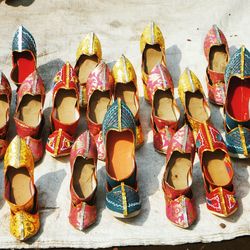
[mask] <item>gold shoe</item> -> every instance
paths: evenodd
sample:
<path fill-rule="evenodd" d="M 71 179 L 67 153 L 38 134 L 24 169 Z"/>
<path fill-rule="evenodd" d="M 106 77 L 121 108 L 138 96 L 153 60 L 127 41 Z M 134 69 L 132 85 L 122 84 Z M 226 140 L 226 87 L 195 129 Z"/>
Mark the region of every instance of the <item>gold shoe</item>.
<path fill-rule="evenodd" d="M 80 43 L 76 53 L 76 60 L 75 71 L 77 75 L 79 84 L 79 88 L 80 106 L 85 108 L 87 103 L 86 90 L 86 85 L 87 79 L 89 75 L 95 68 L 102 58 L 102 53 L 101 44 L 98 38 L 95 34 L 96 33 L 90 32 L 92 33 L 88 33 Z"/>
<path fill-rule="evenodd" d="M 142 129 L 139 117 L 139 100 L 137 82 L 136 74 L 133 66 L 129 60 L 123 55 L 117 61 L 113 67 L 112 72 L 112 74 L 114 78 L 114 97 L 115 99 L 120 98 L 128 106 L 135 118 L 136 122 L 136 143 L 137 141 L 136 146 L 139 147 L 143 144 L 144 140 L 143 132 Z"/>
<path fill-rule="evenodd" d="M 140 48 L 142 55 L 142 61 L 141 66 L 142 78 L 144 90 L 144 96 L 145 100 L 149 101 L 148 95 L 147 94 L 147 90 L 146 85 L 147 87 L 148 76 L 154 67 L 158 64 L 162 64 L 166 67 L 165 45 L 164 39 L 161 31 L 159 27 L 153 22 L 146 26 L 141 36 L 140 43 Z"/>
<path fill-rule="evenodd" d="M 10 215 L 10 230 L 11 234 L 19 240 L 23 241 L 34 236 L 39 230 L 40 226 L 40 222 L 38 210 L 38 204 L 37 197 L 38 195 L 36 187 L 34 184 L 34 162 L 31 150 L 27 145 L 24 139 L 18 136 L 16 136 L 12 141 L 8 147 L 4 159 L 4 186 L 5 188 L 4 193 L 4 197 L 10 207 L 11 214 Z"/>
<path fill-rule="evenodd" d="M 190 70 L 187 67 L 180 77 L 178 87 L 178 91 L 181 102 L 184 107 L 185 114 L 189 123 L 193 130 L 194 135 L 195 139 L 201 124 L 210 120 L 211 111 L 206 98 L 201 84 L 199 80 L 195 74 Z"/>

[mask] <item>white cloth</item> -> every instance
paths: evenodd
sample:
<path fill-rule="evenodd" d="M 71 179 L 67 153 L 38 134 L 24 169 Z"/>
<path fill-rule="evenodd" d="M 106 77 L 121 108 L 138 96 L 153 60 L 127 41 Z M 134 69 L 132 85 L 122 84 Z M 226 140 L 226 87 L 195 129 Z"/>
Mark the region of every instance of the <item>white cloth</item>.
<path fill-rule="evenodd" d="M 55 0 L 53 1 L 35 1 L 29 6 L 22 6 L 22 1 L 15 1 L 19 7 L 12 7 L 2 1 L 0 5 L 0 69 L 9 77 L 11 66 L 11 46 L 13 34 L 19 25 L 23 24 L 34 36 L 37 44 L 39 71 L 49 91 L 46 97 L 45 114 L 48 119 L 51 109 L 51 89 L 53 77 L 62 65 L 62 61 L 69 60 L 74 67 L 75 59 L 75 53 L 79 43 L 86 33 L 93 31 L 98 35 L 102 44 L 103 52 L 103 58 L 112 65 L 117 58 L 123 53 L 131 60 L 137 72 L 140 95 L 143 95 L 140 69 L 141 57 L 139 46 L 140 35 L 147 23 L 153 20 L 159 25 L 164 35 L 166 43 L 167 65 L 177 88 L 179 76 L 187 66 L 197 74 L 207 92 L 205 78 L 206 61 L 203 51 L 203 41 L 207 32 L 215 22 L 227 37 L 231 53 L 242 44 L 250 48 L 249 22 L 250 2 L 233 0 L 227 1 L 218 1 L 214 0 L 206 1 L 154 1 L 150 0 L 138 1 L 119 1 L 113 0 L 105 1 Z M 3 199 L 3 173 L 1 170 L 0 179 L 0 248 L 22 248 L 77 247 L 90 248 L 130 245 L 156 245 L 219 241 L 232 238 L 250 233 L 250 226 L 249 161 L 237 160 L 232 161 L 235 171 L 234 181 L 236 193 L 239 203 L 239 208 L 235 215 L 225 219 L 214 216 L 206 209 L 205 196 L 199 162 L 197 155 L 195 161 L 192 187 L 198 212 L 197 223 L 187 230 L 176 227 L 167 220 L 165 213 L 165 202 L 161 185 L 161 181 L 164 169 L 165 157 L 155 152 L 152 142 L 152 133 L 149 123 L 150 107 L 141 96 L 140 100 L 141 108 L 140 112 L 145 138 L 145 145 L 136 152 L 139 186 L 142 203 L 141 214 L 136 218 L 124 221 L 113 218 L 105 207 L 105 170 L 104 163 L 98 163 L 98 179 L 99 183 L 97 195 L 98 217 L 97 224 L 85 232 L 80 232 L 74 229 L 68 222 L 68 216 L 70 204 L 69 184 L 70 176 L 69 158 L 54 159 L 47 154 L 35 169 L 35 179 L 39 194 L 40 215 L 42 224 L 38 235 L 26 243 L 19 243 L 9 234 L 9 209 L 7 203 Z M 211 105 L 212 121 L 218 129 L 223 130 L 223 110 Z M 87 127 L 83 117 L 79 133 Z M 11 119 L 10 135 L 14 136 L 15 130 Z M 49 123 L 47 118 L 47 133 Z"/>

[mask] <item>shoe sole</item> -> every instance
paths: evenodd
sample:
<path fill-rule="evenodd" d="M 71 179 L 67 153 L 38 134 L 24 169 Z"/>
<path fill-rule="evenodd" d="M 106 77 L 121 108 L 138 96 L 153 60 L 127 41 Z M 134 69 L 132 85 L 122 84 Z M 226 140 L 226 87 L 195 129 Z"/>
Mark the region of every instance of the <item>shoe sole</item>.
<path fill-rule="evenodd" d="M 115 217 L 120 219 L 124 219 L 131 218 L 137 216 L 140 212 L 140 210 L 138 210 L 129 214 L 126 216 L 117 212 L 111 211 L 113 210 L 108 209 L 111 214 Z"/>

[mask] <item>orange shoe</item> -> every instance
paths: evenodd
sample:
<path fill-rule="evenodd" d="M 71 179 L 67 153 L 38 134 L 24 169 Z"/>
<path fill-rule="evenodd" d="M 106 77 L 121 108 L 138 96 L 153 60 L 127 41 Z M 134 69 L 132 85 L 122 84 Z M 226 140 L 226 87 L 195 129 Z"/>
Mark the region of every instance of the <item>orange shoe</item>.
<path fill-rule="evenodd" d="M 86 88 L 86 83 L 89 75 L 95 68 L 102 58 L 102 53 L 101 44 L 97 36 L 92 32 L 86 35 L 80 43 L 76 53 L 76 60 L 75 71 L 78 78 L 79 86 L 79 100 L 80 106 L 86 108 L 87 103 Z"/>
<path fill-rule="evenodd" d="M 128 106 L 135 118 L 136 122 L 136 130 L 137 142 L 136 146 L 137 148 L 141 146 L 144 142 L 144 137 L 139 117 L 139 100 L 136 74 L 132 64 L 131 63 L 123 54 L 120 59 L 119 58 L 113 67 L 112 72 L 114 79 L 115 83 L 114 88 L 114 99 L 121 98 L 122 101 Z"/>
<path fill-rule="evenodd" d="M 160 29 L 154 22 L 152 22 L 146 26 L 141 36 L 140 43 L 140 48 L 142 56 L 141 70 L 142 74 L 142 78 L 144 90 L 144 97 L 146 101 L 149 101 L 149 98 L 147 94 L 147 86 L 148 76 L 151 72 L 154 67 L 158 64 L 162 64 L 166 67 L 165 45 L 164 38 Z"/>
<path fill-rule="evenodd" d="M 38 210 L 38 201 L 37 199 L 38 195 L 36 187 L 34 183 L 34 162 L 31 150 L 27 145 L 24 139 L 18 136 L 16 136 L 11 142 L 7 149 L 4 159 L 4 186 L 5 188 L 4 193 L 4 197 L 10 207 L 11 214 L 10 215 L 10 231 L 12 235 L 16 237 L 16 239 L 23 241 L 36 235 L 39 230 L 40 226 L 40 222 Z"/>

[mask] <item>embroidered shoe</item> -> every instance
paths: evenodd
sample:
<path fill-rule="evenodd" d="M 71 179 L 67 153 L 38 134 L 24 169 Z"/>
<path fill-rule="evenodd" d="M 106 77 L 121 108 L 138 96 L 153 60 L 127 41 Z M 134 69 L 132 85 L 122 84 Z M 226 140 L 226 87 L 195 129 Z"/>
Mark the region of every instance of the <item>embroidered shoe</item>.
<path fill-rule="evenodd" d="M 210 101 L 211 102 L 218 105 L 224 105 L 225 101 L 225 90 L 224 75 L 226 66 L 229 60 L 229 51 L 227 41 L 222 31 L 215 25 L 209 30 L 209 31 L 205 38 L 204 45 L 204 53 L 208 62 L 208 66 L 206 70 L 206 76 L 208 92 L 208 96 Z"/>
<path fill-rule="evenodd" d="M 98 159 L 105 160 L 104 151 L 104 147 L 102 133 L 102 124 L 103 120 L 108 108 L 111 104 L 112 100 L 114 80 L 110 71 L 107 65 L 102 61 L 90 74 L 87 81 L 87 107 L 86 118 L 88 127 L 90 132 L 94 137 L 96 142 L 98 154 Z"/>
<path fill-rule="evenodd" d="M 36 71 L 35 71 L 25 79 L 22 84 L 19 88 L 17 92 L 17 99 L 16 110 L 14 115 L 14 119 L 17 133 L 20 137 L 24 138 L 27 144 L 30 148 L 35 162 L 39 161 L 42 157 L 44 153 L 44 147 L 41 136 L 44 125 L 43 107 L 45 99 L 45 90 L 43 81 Z"/>
<path fill-rule="evenodd" d="M 25 28 L 23 26 L 19 26 L 19 27 L 15 33 L 13 38 L 12 47 L 12 63 L 13 67 L 10 76 L 13 81 L 17 86 L 21 85 L 24 80 L 33 72 L 36 70 L 37 57 L 36 44 L 34 39 L 30 32 Z"/>
<path fill-rule="evenodd" d="M 175 133 L 171 140 L 167 151 L 166 160 L 166 166 L 162 182 L 162 187 L 164 192 L 166 204 L 166 214 L 168 219 L 177 226 L 184 228 L 187 228 L 193 224 L 196 219 L 197 215 L 195 204 L 191 188 L 192 182 L 192 172 L 193 164 L 195 153 L 195 145 L 193 136 L 191 131 L 187 124 L 186 124 Z"/>
<path fill-rule="evenodd" d="M 86 35 L 80 43 L 76 53 L 76 61 L 75 70 L 78 80 L 79 86 L 79 100 L 80 106 L 85 108 L 87 104 L 86 87 L 86 83 L 89 75 L 95 68 L 102 58 L 102 53 L 101 44 L 98 38 L 95 34 L 96 33 L 91 32 Z"/>
<path fill-rule="evenodd" d="M 106 152 L 106 205 L 115 217 L 124 218 L 128 218 L 133 217 L 139 214 L 141 207 L 140 197 L 138 193 L 137 176 L 137 168 L 135 158 L 136 132 L 136 125 L 134 117 L 130 110 L 122 100 L 119 98 L 111 105 L 106 114 L 103 123 L 103 133 Z"/>
<path fill-rule="evenodd" d="M 238 204 L 235 195 L 234 187 L 232 183 L 234 174 L 230 158 L 225 144 L 222 137 L 217 129 L 210 125 L 205 123 L 201 125 L 196 141 L 196 146 L 198 150 L 199 159 L 203 175 L 205 191 L 206 191 L 206 201 L 208 210 L 212 213 L 219 216 L 223 217 L 227 217 L 234 213 L 238 209 Z"/>
<path fill-rule="evenodd" d="M 147 84 L 147 90 L 149 101 L 152 107 L 151 118 L 151 125 L 153 132 L 153 141 L 155 149 L 159 152 L 166 154 L 168 146 L 172 137 L 176 131 L 180 120 L 180 111 L 174 98 L 174 87 L 173 82 L 171 76 L 169 72 L 165 66 L 161 64 L 157 64 L 152 70 L 149 76 Z"/>
<path fill-rule="evenodd" d="M 136 74 L 132 64 L 131 63 L 123 54 L 119 60 L 118 58 L 118 60 L 113 67 L 112 72 L 114 79 L 115 84 L 114 85 L 114 99 L 121 98 L 125 104 L 129 107 L 136 121 L 136 142 L 137 142 L 136 146 L 137 148 L 143 145 L 144 141 L 144 137 L 139 117 L 139 100 L 137 82 Z"/>
<path fill-rule="evenodd" d="M 52 102 L 53 103 L 51 116 L 52 132 L 49 136 L 46 146 L 46 151 L 54 157 L 58 157 L 62 156 L 69 155 L 72 146 L 74 142 L 76 131 L 79 121 L 80 117 L 79 106 L 79 94 L 77 84 L 76 76 L 73 69 L 71 65 L 67 62 L 62 68 L 56 75 L 54 80 L 55 84 L 53 89 L 53 93 Z"/>
<path fill-rule="evenodd" d="M 26 144 L 25 140 L 18 136 L 16 136 L 11 142 L 7 149 L 4 159 L 4 197 L 10 207 L 10 230 L 11 234 L 19 240 L 23 241 L 36 235 L 39 230 L 40 226 L 40 222 L 38 208 L 38 201 L 37 199 L 38 195 L 36 187 L 34 183 L 34 162 L 31 150 L 29 148 Z"/>
<path fill-rule="evenodd" d="M 190 70 L 187 67 L 180 77 L 178 87 L 178 91 L 181 102 L 184 107 L 185 114 L 190 125 L 193 130 L 194 136 L 195 138 L 201 124 L 205 122 L 209 122 L 211 112 L 208 104 L 201 84 L 199 80 L 195 74 Z"/>
<path fill-rule="evenodd" d="M 6 138 L 9 126 L 10 107 L 12 94 L 10 85 L 6 77 L 3 72 L 0 71 L 0 159 L 2 159 L 3 158 L 6 151 L 8 145 L 8 141 Z"/>
<path fill-rule="evenodd" d="M 225 82 L 227 90 L 226 93 L 226 100 L 224 108 L 225 116 L 225 120 L 226 142 L 227 146 L 230 156 L 238 158 L 250 158 L 250 78 L 250 52 L 243 46 L 237 50 L 230 60 L 227 66 L 225 74 Z"/>
<path fill-rule="evenodd" d="M 151 72 L 154 67 L 158 64 L 162 64 L 166 67 L 165 45 L 164 38 L 160 29 L 154 22 L 152 22 L 146 26 L 141 36 L 140 41 L 140 48 L 142 56 L 142 62 L 141 66 L 142 78 L 144 90 L 144 96 L 145 100 L 149 101 L 149 98 L 147 94 L 147 88 L 148 76 Z"/>
<path fill-rule="evenodd" d="M 90 131 L 86 131 L 77 138 L 72 147 L 70 155 L 71 177 L 70 186 L 71 200 L 71 204 L 69 217 L 69 221 L 71 225 L 77 229 L 82 231 L 86 229 L 94 223 L 95 223 L 97 215 L 96 202 L 97 179 L 96 176 L 97 152 L 94 140 L 89 132 Z"/>

